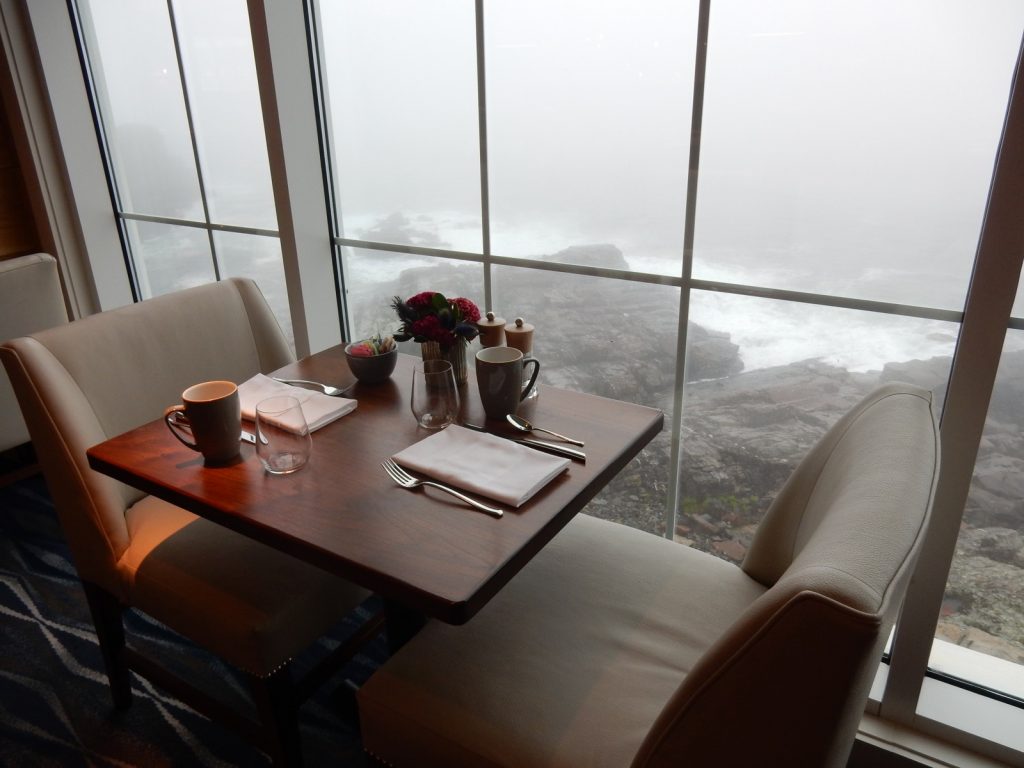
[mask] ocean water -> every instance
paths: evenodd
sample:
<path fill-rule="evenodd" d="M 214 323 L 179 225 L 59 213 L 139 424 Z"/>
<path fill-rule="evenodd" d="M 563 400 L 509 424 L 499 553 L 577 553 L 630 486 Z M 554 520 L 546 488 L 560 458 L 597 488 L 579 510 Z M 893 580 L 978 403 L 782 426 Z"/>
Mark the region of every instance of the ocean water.
<path fill-rule="evenodd" d="M 953 355 L 959 324 L 708 291 L 691 292 L 690 320 L 711 330 L 727 333 L 739 349 L 746 370 L 755 370 L 812 358 L 855 372 L 879 371 L 886 363 Z M 755 270 L 724 257 L 717 261 L 709 256 L 695 266 L 695 277 L 726 283 L 782 288 L 899 303 L 902 296 L 921 294 L 919 274 L 896 267 L 847 269 L 830 285 L 830 270 L 761 267 Z M 471 252 L 480 252 L 479 223 L 453 212 L 441 212 L 406 220 L 404 225 L 386 234 L 395 240 Z M 493 226 L 503 234 L 495 240 L 493 252 L 511 256 L 542 257 L 571 245 L 595 244 L 584 233 L 536 223 L 526 226 L 520 222 L 514 227 Z M 373 286 L 392 280 L 402 269 L 429 266 L 436 260 L 403 254 L 360 251 L 358 257 L 345 260 L 349 283 L 355 296 L 373 292 Z M 616 241 L 631 269 L 657 274 L 680 274 L 680 257 L 647 249 L 642 257 L 631 255 L 628 243 Z M 939 276 L 927 289 L 934 300 L 928 304 L 957 311 L 966 287 Z M 380 237 L 380 217 L 348 218 L 347 229 L 356 238 Z M 1024 348 L 1024 340 L 1008 336 L 1009 347 Z"/>

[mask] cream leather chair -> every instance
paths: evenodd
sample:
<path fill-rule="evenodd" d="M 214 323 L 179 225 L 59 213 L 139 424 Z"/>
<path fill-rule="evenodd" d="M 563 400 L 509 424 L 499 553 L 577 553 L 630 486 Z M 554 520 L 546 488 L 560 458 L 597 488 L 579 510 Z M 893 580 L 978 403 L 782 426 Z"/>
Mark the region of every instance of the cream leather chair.
<path fill-rule="evenodd" d="M 524 768 L 715 766 L 837 767 L 845 765 L 881 652 L 908 583 L 928 519 L 939 463 L 938 436 L 930 393 L 907 385 L 889 385 L 872 394 L 839 422 L 804 459 L 765 515 L 742 567 L 658 537 L 584 515 L 578 516 L 475 617 L 459 628 L 431 622 L 358 691 L 364 748 L 391 766 L 516 766 Z"/>
<path fill-rule="evenodd" d="M 0 261 L 0 341 L 25 335 L 68 322 L 56 260 L 48 254 L 37 253 Z M 0 451 L 5 451 L 28 442 L 30 438 L 8 378 L 0 372 Z"/>
<path fill-rule="evenodd" d="M 123 709 L 131 702 L 128 668 L 167 688 L 210 718 L 235 727 L 271 754 L 277 765 L 301 762 L 296 711 L 302 697 L 313 689 L 309 681 L 292 681 L 289 661 L 316 641 L 368 595 L 350 583 L 89 469 L 85 452 L 90 446 L 161 416 L 166 406 L 180 401 L 181 392 L 192 383 L 218 378 L 242 382 L 258 372 L 269 372 L 293 360 L 285 338 L 257 286 L 250 280 L 231 279 L 159 297 L 2 344 L 0 352 L 25 416 L 95 621 L 115 704 Z M 192 686 L 125 645 L 121 615 L 126 606 L 136 607 L 248 673 L 260 721 L 228 715 Z M 314 671 L 323 672 L 354 650 L 350 643 Z M 353 643 L 377 629 L 375 621 Z"/>

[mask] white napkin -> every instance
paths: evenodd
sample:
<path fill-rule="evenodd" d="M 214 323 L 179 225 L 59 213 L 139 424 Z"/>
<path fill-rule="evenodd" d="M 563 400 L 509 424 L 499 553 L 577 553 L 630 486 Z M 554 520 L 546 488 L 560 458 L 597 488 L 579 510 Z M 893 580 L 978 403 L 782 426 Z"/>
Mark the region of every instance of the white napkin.
<path fill-rule="evenodd" d="M 340 397 L 333 397 L 310 389 L 284 384 L 262 374 L 258 374 L 238 386 L 242 418 L 255 421 L 256 405 L 266 398 L 283 395 L 295 397 L 299 401 L 310 433 L 332 422 L 354 410 L 357 405 L 357 400 Z"/>
<path fill-rule="evenodd" d="M 453 425 L 416 443 L 393 456 L 394 460 L 403 466 L 455 486 L 499 501 L 518 508 L 569 466 L 571 460 L 547 454 L 496 436 Z"/>

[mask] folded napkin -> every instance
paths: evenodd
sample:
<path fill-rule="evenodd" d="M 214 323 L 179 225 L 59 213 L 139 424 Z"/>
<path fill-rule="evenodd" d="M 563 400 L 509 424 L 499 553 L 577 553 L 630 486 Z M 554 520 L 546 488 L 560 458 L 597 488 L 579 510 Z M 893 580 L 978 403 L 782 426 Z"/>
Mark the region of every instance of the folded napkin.
<path fill-rule="evenodd" d="M 569 459 L 546 454 L 506 439 L 453 425 L 416 443 L 393 456 L 394 460 L 401 465 L 452 485 L 499 501 L 518 508 L 570 465 Z"/>
<path fill-rule="evenodd" d="M 284 384 L 262 374 L 258 374 L 238 386 L 242 418 L 255 421 L 256 405 L 266 398 L 285 395 L 294 397 L 299 401 L 310 433 L 332 422 L 354 410 L 357 405 L 357 400 L 338 397 L 333 397 L 310 389 Z M 282 424 L 286 429 L 291 425 Z"/>

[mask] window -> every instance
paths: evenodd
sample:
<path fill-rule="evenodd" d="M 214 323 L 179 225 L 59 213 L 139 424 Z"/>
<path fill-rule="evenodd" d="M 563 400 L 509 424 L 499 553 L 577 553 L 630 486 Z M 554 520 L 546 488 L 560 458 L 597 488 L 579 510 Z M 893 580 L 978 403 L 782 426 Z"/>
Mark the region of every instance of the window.
<path fill-rule="evenodd" d="M 941 614 L 906 610 L 893 647 L 893 671 L 905 647 L 931 649 L 938 620 L 933 670 L 979 682 L 1005 700 L 1021 694 L 1004 673 L 1010 664 L 1019 679 L 1024 621 L 1001 592 L 1020 581 L 1018 356 L 1022 347 L 1021 295 L 1012 314 L 984 321 L 991 335 L 1010 327 L 1000 360 L 963 339 L 976 317 L 1016 284 L 1021 257 L 978 236 L 999 227 L 1003 243 L 1019 243 L 1021 182 L 991 188 L 993 168 L 1024 152 L 1024 130 L 1002 132 L 1024 26 L 1024 6 L 1010 0 L 885 3 L 755 2 L 611 3 L 457 2 L 384 4 L 354 1 L 301 4 L 248 4 L 274 36 L 285 26 L 311 31 L 312 59 L 286 69 L 251 44 L 245 4 L 139 3 L 81 0 L 82 30 L 113 173 L 115 203 L 143 296 L 227 274 L 255 274 L 287 324 L 287 300 L 280 275 L 293 258 L 338 259 L 348 326 L 356 337 L 395 327 L 389 299 L 428 288 L 464 295 L 510 319 L 520 315 L 535 324 L 541 386 L 571 387 L 661 407 L 669 427 L 586 511 L 693 544 L 735 561 L 790 467 L 844 409 L 880 380 L 902 378 L 951 394 L 944 412 L 988 399 L 988 391 L 964 395 L 955 382 L 988 374 L 996 380 L 976 462 L 948 450 L 944 474 L 976 473 L 966 508 L 943 511 L 961 535 L 952 563 L 936 547 L 923 555 L 918 583 L 947 592 Z M 323 93 L 324 146 L 298 141 L 315 173 L 271 145 L 270 157 L 287 165 L 290 178 L 332 200 L 335 229 L 307 217 L 302 235 L 321 245 L 295 258 L 277 244 L 276 202 L 270 197 L 254 73 L 276 82 L 279 100 L 298 90 Z M 323 311 L 307 281 L 289 288 L 290 301 Z M 916 688 L 894 711 L 908 723 L 920 712 Z M 999 754 L 994 737 L 942 732 Z M 140 45 L 115 35 L 130 14 Z M 279 118 L 285 129 L 301 117 L 282 108 Z M 979 649 L 998 664 L 978 664 Z M 323 82 L 301 80 L 312 68 Z"/>
<path fill-rule="evenodd" d="M 907 380 L 943 394 L 949 379 L 1024 22 L 1024 10 L 1009 3 L 822 4 L 803 0 L 711 4 L 706 28 L 700 24 L 699 3 L 593 4 L 482 3 L 475 27 L 468 2 L 435 13 L 414 7 L 384 10 L 353 0 L 320 5 L 332 154 L 349 311 L 356 336 L 389 327 L 388 298 L 430 288 L 471 296 L 507 319 L 520 315 L 536 325 L 535 353 L 542 363 L 541 382 L 656 405 L 673 425 L 586 511 L 687 542 L 735 562 L 741 560 L 761 516 L 797 461 L 839 416 L 883 380 Z M 1004 560 L 980 571 L 969 555 L 954 560 L 952 587 L 969 581 L 974 612 L 950 596 L 940 622 L 940 637 L 956 645 L 1002 634 L 1000 656 L 1019 662 L 1024 616 L 1014 615 L 988 577 L 997 569 L 1007 584 L 1016 582 L 1020 524 L 994 535 L 969 503 L 961 548 L 985 546 Z M 1016 521 L 1018 453 L 984 445 L 975 496 L 998 487 L 1009 518 Z M 1018 425 L 1009 419 L 994 442 L 1005 446 Z M 691 146 L 691 122 L 699 129 L 700 146 Z"/>
<path fill-rule="evenodd" d="M 133 270 L 136 294 L 143 298 L 226 277 L 247 276 L 257 280 L 289 337 L 291 322 L 287 304 L 277 224 L 247 12 L 243 0 L 211 4 L 190 0 L 149 0 L 128 4 L 106 0 L 82 0 L 78 6 L 84 48 L 92 75 L 97 114 L 106 142 L 116 214 L 121 223 Z"/>

